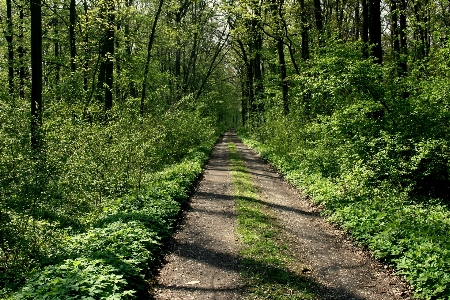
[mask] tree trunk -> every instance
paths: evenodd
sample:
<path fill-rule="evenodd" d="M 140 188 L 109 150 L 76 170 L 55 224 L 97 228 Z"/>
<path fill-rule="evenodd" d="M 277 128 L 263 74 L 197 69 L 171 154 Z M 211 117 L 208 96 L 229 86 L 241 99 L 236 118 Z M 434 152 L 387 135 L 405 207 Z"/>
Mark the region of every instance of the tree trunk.
<path fill-rule="evenodd" d="M 58 18 L 56 15 L 53 19 L 54 31 L 55 36 L 54 41 L 54 53 L 55 59 L 57 63 L 55 67 L 55 80 L 56 84 L 58 84 L 60 80 L 60 67 L 59 62 L 60 52 L 59 54 L 60 47 L 58 37 L 59 32 L 58 27 Z M 54 6 L 55 11 L 57 8 L 56 3 Z"/>
<path fill-rule="evenodd" d="M 314 12 L 315 16 L 316 28 L 318 32 L 319 38 L 319 46 L 322 46 L 323 44 L 322 36 L 323 32 L 323 27 L 322 12 L 320 0 L 314 0 Z"/>
<path fill-rule="evenodd" d="M 11 0 L 7 0 L 6 2 L 7 10 L 7 14 L 6 18 L 7 27 L 5 37 L 7 42 L 8 54 L 8 82 L 9 92 L 12 98 L 14 94 L 14 61 L 13 38 L 13 29 Z"/>
<path fill-rule="evenodd" d="M 381 32 L 381 15 L 380 0 L 370 0 L 370 18 L 369 41 L 372 48 L 372 54 L 375 58 L 375 62 L 382 65 L 382 55 Z"/>
<path fill-rule="evenodd" d="M 85 92 L 89 91 L 88 90 L 88 70 L 89 68 L 88 63 L 88 59 L 89 58 L 85 57 L 84 61 L 83 70 L 84 68 L 83 81 L 83 87 Z M 85 22 L 88 23 L 88 7 L 87 0 L 84 0 L 83 3 L 84 12 L 85 16 Z M 84 35 L 85 50 L 86 56 L 89 52 L 88 45 L 89 38 L 87 32 Z"/>
<path fill-rule="evenodd" d="M 146 62 L 144 68 L 144 76 L 142 85 L 142 89 L 140 105 L 140 115 L 143 116 L 144 114 L 144 103 L 146 95 L 146 85 L 148 77 L 150 60 L 151 56 L 151 52 L 154 41 L 154 39 L 156 31 L 157 24 L 162 8 L 164 0 L 160 0 L 159 3 L 152 27 L 147 47 L 147 55 Z"/>
<path fill-rule="evenodd" d="M 23 36 L 24 20 L 24 14 L 23 7 L 20 7 L 19 14 L 20 23 L 19 40 L 18 54 L 19 62 L 19 96 L 22 98 L 26 97 L 25 96 L 25 72 L 24 53 L 24 46 L 23 48 L 24 40 Z"/>
<path fill-rule="evenodd" d="M 241 91 L 242 95 L 241 100 L 241 110 L 242 126 L 245 126 L 246 124 L 247 112 L 247 105 L 249 96 L 248 89 L 247 75 L 243 76 L 241 76 Z"/>
<path fill-rule="evenodd" d="M 368 58 L 369 56 L 368 48 L 369 38 L 369 12 L 368 5 L 367 1 L 371 1 L 369 0 L 362 0 L 362 40 L 363 44 L 362 53 L 364 58 Z"/>
<path fill-rule="evenodd" d="M 355 39 L 357 42 L 360 38 L 361 26 L 360 7 L 360 4 L 358 0 L 355 6 L 355 19 L 354 23 L 355 31 Z"/>
<path fill-rule="evenodd" d="M 428 8 L 424 8 L 424 6 L 427 7 L 428 1 L 424 1 L 425 3 L 416 0 L 413 5 L 414 13 L 416 20 L 417 24 L 414 33 L 417 42 L 416 59 L 420 60 L 425 58 L 428 56 L 430 47 L 428 29 Z"/>
<path fill-rule="evenodd" d="M 70 14 L 69 35 L 70 53 L 70 57 L 71 71 L 74 73 L 76 70 L 76 43 L 75 32 L 76 12 L 76 5 L 75 0 L 70 0 Z"/>
<path fill-rule="evenodd" d="M 397 5 L 396 1 L 398 0 L 393 0 L 391 3 L 391 20 L 392 24 L 391 33 L 391 37 L 393 44 L 392 43 L 393 56 L 396 63 L 398 64 L 399 60 L 400 50 L 400 39 L 399 35 L 398 16 Z"/>
<path fill-rule="evenodd" d="M 399 28 L 400 50 L 400 67 L 403 76 L 406 76 L 407 72 L 407 38 L 406 36 L 407 22 L 406 18 L 407 0 L 400 0 L 400 24 Z"/>
<path fill-rule="evenodd" d="M 252 55 L 253 59 L 250 60 L 252 63 L 254 83 L 255 86 L 254 91 L 255 103 L 254 111 L 260 112 L 264 112 L 263 98 L 263 94 L 264 90 L 262 73 L 261 66 L 262 39 L 262 35 L 260 31 L 260 6 L 255 6 L 255 11 L 256 17 L 252 21 L 252 48 L 253 52 Z"/>
<path fill-rule="evenodd" d="M 254 102 L 253 78 L 253 73 L 252 62 L 248 55 L 243 43 L 240 39 L 237 39 L 238 44 L 241 51 L 244 62 L 245 68 L 245 84 L 243 90 L 242 111 L 243 125 L 245 125 L 246 120 L 253 114 Z M 251 48 L 249 52 L 251 55 Z"/>
<path fill-rule="evenodd" d="M 42 140 L 40 135 L 40 131 L 42 123 L 42 105 L 43 107 L 42 98 L 42 34 L 41 11 L 41 0 L 31 0 L 30 4 L 31 20 L 31 68 L 32 72 L 31 85 L 31 149 L 36 153 L 40 151 Z"/>
<path fill-rule="evenodd" d="M 104 94 L 103 94 L 105 83 L 106 57 L 107 51 L 107 47 L 106 43 L 107 43 L 105 36 L 104 38 L 100 40 L 99 50 L 100 64 L 98 76 L 96 93 L 98 102 L 103 104 L 104 100 Z"/>
<path fill-rule="evenodd" d="M 284 51 L 284 44 L 283 42 L 280 38 L 277 42 L 277 49 L 279 62 L 279 66 L 281 83 L 282 96 L 283 106 L 283 111 L 286 116 L 289 112 L 288 93 L 287 72 Z"/>
<path fill-rule="evenodd" d="M 113 82 L 114 60 L 114 51 L 115 43 L 114 41 L 115 27 L 114 0 L 108 0 L 107 6 L 108 16 L 108 29 L 106 33 L 106 49 L 105 72 L 105 112 L 111 109 L 113 105 Z"/>

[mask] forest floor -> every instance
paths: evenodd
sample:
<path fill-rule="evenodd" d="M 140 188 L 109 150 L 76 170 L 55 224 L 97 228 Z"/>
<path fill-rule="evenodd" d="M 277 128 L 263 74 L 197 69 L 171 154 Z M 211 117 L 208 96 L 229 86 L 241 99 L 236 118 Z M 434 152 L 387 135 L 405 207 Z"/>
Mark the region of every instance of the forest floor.
<path fill-rule="evenodd" d="M 227 131 L 216 145 L 204 172 L 203 177 L 190 201 L 190 207 L 186 211 L 159 273 L 155 281 L 152 293 L 155 299 L 241 299 L 246 298 L 245 280 L 241 278 L 240 254 L 241 242 L 236 229 L 237 225 L 232 182 L 230 172 L 228 152 L 228 143 L 234 143 L 257 189 L 260 203 L 269 211 L 274 224 L 277 228 L 279 237 L 287 245 L 286 250 L 292 258 L 290 269 L 298 270 L 299 276 L 313 284 L 317 299 L 408 299 L 412 298 L 409 286 L 388 267 L 375 260 L 368 251 L 354 245 L 349 237 L 341 230 L 326 222 L 320 215 L 320 209 L 316 207 L 299 191 L 293 188 L 269 165 L 239 140 L 235 132 Z"/>

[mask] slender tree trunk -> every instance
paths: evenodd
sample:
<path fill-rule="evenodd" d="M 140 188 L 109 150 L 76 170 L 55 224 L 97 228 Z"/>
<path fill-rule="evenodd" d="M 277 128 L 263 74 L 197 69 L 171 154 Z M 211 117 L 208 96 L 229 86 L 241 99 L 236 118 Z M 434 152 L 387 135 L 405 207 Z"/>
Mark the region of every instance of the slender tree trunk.
<path fill-rule="evenodd" d="M 360 4 L 358 0 L 355 6 L 355 20 L 354 24 L 355 30 L 355 39 L 357 42 L 360 38 L 361 26 L 360 7 Z"/>
<path fill-rule="evenodd" d="M 88 90 L 88 68 L 89 70 L 88 61 L 88 56 L 89 50 L 88 46 L 89 38 L 87 32 L 84 35 L 84 40 L 85 46 L 84 44 L 85 50 L 85 54 L 86 56 L 84 60 L 83 69 L 84 74 L 83 75 L 83 88 L 86 93 Z M 84 0 L 83 3 L 84 12 L 85 16 L 85 21 L 87 25 L 88 22 L 88 7 L 87 0 Z"/>
<path fill-rule="evenodd" d="M 132 52 L 132 45 L 130 37 L 130 26 L 129 21 L 128 19 L 126 23 L 125 21 L 124 31 L 125 37 L 125 45 L 126 43 L 125 50 L 126 54 L 130 57 Z M 129 8 L 133 5 L 133 0 L 130 0 L 126 1 L 126 7 Z"/>
<path fill-rule="evenodd" d="M 253 59 L 250 59 L 247 68 L 247 76 L 249 101 L 248 100 L 249 110 L 249 114 L 250 118 L 253 118 L 256 112 L 255 98 L 254 85 L 254 78 L 253 69 L 254 71 L 253 64 L 254 64 Z"/>
<path fill-rule="evenodd" d="M 107 7 L 108 24 L 108 28 L 106 34 L 106 50 L 107 56 L 105 62 L 105 112 L 111 109 L 113 105 L 113 80 L 114 62 L 115 40 L 114 42 L 115 34 L 115 27 L 114 0 L 108 0 Z"/>
<path fill-rule="evenodd" d="M 254 6 L 256 17 L 252 21 L 252 50 L 253 50 L 252 57 L 253 57 L 252 61 L 255 90 L 254 96 L 256 101 L 255 104 L 255 111 L 260 112 L 264 112 L 263 96 L 264 88 L 263 83 L 263 79 L 261 67 L 262 38 L 262 35 L 260 31 L 260 21 L 259 21 L 261 13 L 260 12 L 261 7 L 255 1 L 255 8 Z"/>
<path fill-rule="evenodd" d="M 70 53 L 70 57 L 71 71 L 74 73 L 76 70 L 76 39 L 75 35 L 76 11 L 76 5 L 75 0 L 70 0 L 70 14 L 69 35 Z"/>
<path fill-rule="evenodd" d="M 225 30 L 222 34 L 221 42 L 220 40 L 211 60 L 207 71 L 204 77 L 205 78 L 202 78 L 200 86 L 197 91 L 195 97 L 196 100 L 199 99 L 204 90 L 204 88 L 209 78 L 212 74 L 214 70 L 217 66 L 216 61 L 223 49 L 226 45 L 229 37 L 229 32 L 223 40 L 223 36 L 225 35 Z M 219 63 L 224 60 L 224 56 L 223 55 Z"/>
<path fill-rule="evenodd" d="M 23 34 L 24 22 L 24 14 L 23 7 L 20 7 L 19 12 L 20 25 L 19 38 L 18 54 L 19 62 L 19 96 L 22 98 L 26 97 L 25 96 L 25 71 L 24 52 L 24 46 L 23 48 L 24 40 Z"/>
<path fill-rule="evenodd" d="M 54 41 L 54 53 L 55 59 L 57 63 L 55 67 L 55 79 L 56 85 L 59 84 L 60 78 L 60 67 L 59 62 L 60 52 L 59 54 L 60 47 L 58 37 L 59 32 L 58 27 L 58 18 L 56 15 L 53 20 L 55 38 Z M 55 3 L 54 8 L 56 11 L 56 5 Z"/>
<path fill-rule="evenodd" d="M 158 7 L 153 23 L 147 47 L 147 55 L 146 62 L 144 68 L 144 76 L 142 85 L 142 89 L 140 105 L 140 115 L 143 116 L 144 114 L 144 107 L 145 107 L 144 103 L 146 95 L 146 86 L 148 77 L 150 60 L 151 58 L 151 51 L 153 46 L 155 34 L 156 32 L 157 23 L 161 12 L 164 0 L 160 0 L 159 3 Z"/>
<path fill-rule="evenodd" d="M 104 102 L 104 93 L 103 95 L 105 84 L 105 79 L 106 61 L 107 47 L 106 43 L 107 43 L 105 36 L 104 38 L 100 40 L 99 51 L 100 61 L 100 65 L 98 75 L 97 86 L 96 93 L 98 102 L 100 103 Z"/>
<path fill-rule="evenodd" d="M 175 70 L 174 68 L 175 76 L 175 101 L 178 101 L 181 97 L 181 48 L 181 44 L 178 36 L 177 39 L 177 45 L 175 51 Z M 176 28 L 179 28 L 182 20 L 181 13 L 177 13 L 176 18 Z"/>
<path fill-rule="evenodd" d="M 370 20 L 369 41 L 371 45 L 372 49 L 372 54 L 375 58 L 375 62 L 382 65 L 382 55 L 381 32 L 381 13 L 380 0 L 370 0 Z"/>
<path fill-rule="evenodd" d="M 318 32 L 319 38 L 319 45 L 320 47 L 323 46 L 323 36 L 322 38 L 323 32 L 323 22 L 321 5 L 320 0 L 314 0 L 314 12 L 315 16 L 316 28 Z"/>
<path fill-rule="evenodd" d="M 402 75 L 406 76 L 407 72 L 407 39 L 406 35 L 407 23 L 406 16 L 407 0 L 400 0 L 400 19 L 399 29 L 400 51 L 400 68 L 402 72 Z"/>
<path fill-rule="evenodd" d="M 7 0 L 6 2 L 7 10 L 6 22 L 7 24 L 6 33 L 5 37 L 7 42 L 8 54 L 8 82 L 9 92 L 12 97 L 14 94 L 14 60 L 13 37 L 13 28 L 11 0 Z"/>
<path fill-rule="evenodd" d="M 274 38 L 276 42 L 276 46 L 278 57 L 278 66 L 280 77 L 280 84 L 282 95 L 283 111 L 286 116 L 289 112 L 288 93 L 287 71 L 286 68 L 285 54 L 284 51 L 284 29 L 283 24 L 285 24 L 283 17 L 282 9 L 284 2 L 283 0 L 279 2 L 272 0 L 271 3 L 271 7 L 273 19 L 273 23 L 275 24 L 275 34 Z"/>
<path fill-rule="evenodd" d="M 398 66 L 400 51 L 400 39 L 399 35 L 398 16 L 397 4 L 396 1 L 398 0 L 393 0 L 391 3 L 391 18 L 392 26 L 391 33 L 393 45 L 392 44 L 393 56 Z"/>
<path fill-rule="evenodd" d="M 369 40 L 369 12 L 368 5 L 367 1 L 371 1 L 369 0 L 362 0 L 362 40 L 363 44 L 362 53 L 364 58 L 368 58 L 369 56 L 368 46 Z"/>
<path fill-rule="evenodd" d="M 31 85 L 31 148 L 36 153 L 40 151 L 42 139 L 41 141 L 40 131 L 42 123 L 42 108 L 43 104 L 42 99 L 42 34 L 41 11 L 41 0 L 31 0 L 30 4 L 31 20 L 31 68 L 32 72 Z"/>
<path fill-rule="evenodd" d="M 414 34 L 416 38 L 417 43 L 416 58 L 419 60 L 426 58 L 428 56 L 430 47 L 428 29 L 428 9 L 427 7 L 428 1 L 420 1 L 416 0 L 413 5 L 414 13 L 417 23 L 416 28 Z"/>
<path fill-rule="evenodd" d="M 121 99 L 122 103 L 125 99 L 125 95 L 122 91 L 121 86 L 122 85 L 116 84 L 121 81 L 122 66 L 123 58 L 123 54 L 119 51 L 115 56 L 115 62 L 116 78 L 115 93 L 116 101 L 118 100 L 116 99 Z M 118 20 L 116 26 L 116 31 L 120 33 L 122 26 L 122 20 Z M 117 38 L 115 38 L 115 49 L 120 49 L 120 40 Z"/>
<path fill-rule="evenodd" d="M 309 32 L 307 16 L 305 6 L 305 2 L 304 0 L 300 0 L 301 8 L 301 15 L 302 29 L 301 33 L 302 37 L 302 57 L 304 60 L 308 60 L 310 56 L 309 49 Z"/>
<path fill-rule="evenodd" d="M 241 110 L 242 126 L 245 126 L 246 124 L 247 112 L 247 106 L 249 95 L 248 91 L 248 87 L 247 76 L 245 75 L 246 76 L 241 76 L 241 91 L 242 95 L 241 100 Z"/>
<path fill-rule="evenodd" d="M 277 40 L 277 48 L 279 63 L 279 65 L 281 84 L 283 106 L 284 115 L 285 114 L 286 116 L 289 112 L 288 91 L 287 73 L 286 66 L 284 51 L 284 45 L 283 41 L 281 39 Z"/>
<path fill-rule="evenodd" d="M 237 41 L 243 57 L 245 68 L 245 82 L 243 90 L 242 111 L 243 125 L 245 125 L 247 119 L 253 117 L 251 116 L 254 112 L 254 101 L 253 78 L 253 71 L 252 62 L 248 55 L 243 43 L 239 38 Z M 250 56 L 253 50 L 249 49 Z"/>

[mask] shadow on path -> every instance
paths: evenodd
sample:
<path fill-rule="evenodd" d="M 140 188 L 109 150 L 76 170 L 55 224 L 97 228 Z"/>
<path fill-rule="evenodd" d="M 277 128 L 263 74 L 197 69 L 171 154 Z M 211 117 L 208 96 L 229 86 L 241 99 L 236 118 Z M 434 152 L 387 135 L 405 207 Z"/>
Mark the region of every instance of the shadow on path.
<path fill-rule="evenodd" d="M 263 284 L 277 284 L 286 285 L 287 288 L 294 287 L 302 289 L 303 291 L 312 292 L 320 295 L 320 299 L 339 300 L 364 300 L 344 289 L 339 289 L 327 287 L 316 282 L 308 275 L 300 275 L 288 270 L 285 270 L 275 266 L 250 259 L 242 259 L 236 256 L 233 256 L 223 252 L 214 251 L 196 243 L 181 243 L 175 242 L 174 247 L 176 249 L 176 255 L 220 268 L 225 268 L 236 271 L 236 267 L 235 260 L 239 261 L 237 268 L 244 271 L 251 276 L 258 276 L 263 279 Z M 195 284 L 186 284 L 182 286 L 166 286 L 158 285 L 157 288 L 162 288 L 172 290 L 185 290 L 201 292 L 204 291 L 234 290 L 239 288 L 223 288 L 219 287 L 215 288 L 196 287 Z M 265 270 L 262 272 L 259 270 Z"/>

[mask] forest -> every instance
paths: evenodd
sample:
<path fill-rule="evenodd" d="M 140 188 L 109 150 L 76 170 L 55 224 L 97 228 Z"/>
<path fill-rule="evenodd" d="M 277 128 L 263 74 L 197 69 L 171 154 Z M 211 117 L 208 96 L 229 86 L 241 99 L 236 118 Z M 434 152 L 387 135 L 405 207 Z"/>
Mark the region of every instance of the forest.
<path fill-rule="evenodd" d="M 0 154 L 0 299 L 135 299 L 147 294 L 147 280 L 182 208 L 216 140 L 226 128 L 237 127 L 240 137 L 269 161 L 294 185 L 302 189 L 333 223 L 351 233 L 356 243 L 371 250 L 374 256 L 392 267 L 411 284 L 418 299 L 449 299 L 450 295 L 450 76 L 450 1 L 444 0 L 38 0 L 6 0 L 0 4 Z"/>

